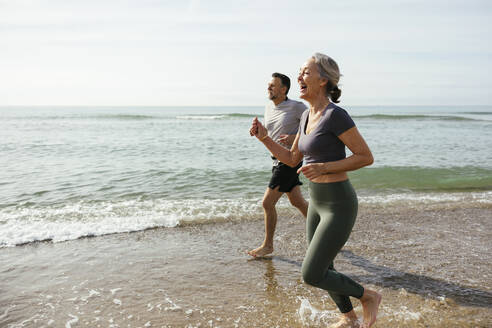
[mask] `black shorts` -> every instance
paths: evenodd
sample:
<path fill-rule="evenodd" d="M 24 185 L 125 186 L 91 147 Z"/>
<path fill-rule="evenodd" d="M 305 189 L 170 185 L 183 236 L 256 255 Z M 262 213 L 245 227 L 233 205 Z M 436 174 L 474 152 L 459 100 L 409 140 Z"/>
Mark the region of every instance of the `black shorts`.
<path fill-rule="evenodd" d="M 299 179 L 299 174 L 297 174 L 297 170 L 302 166 L 302 161 L 294 168 L 293 168 L 285 164 L 280 162 L 277 166 L 272 166 L 272 176 L 269 183 L 268 188 L 275 189 L 278 185 L 279 187 L 278 191 L 283 192 L 290 192 L 294 187 L 298 185 L 302 185 Z"/>

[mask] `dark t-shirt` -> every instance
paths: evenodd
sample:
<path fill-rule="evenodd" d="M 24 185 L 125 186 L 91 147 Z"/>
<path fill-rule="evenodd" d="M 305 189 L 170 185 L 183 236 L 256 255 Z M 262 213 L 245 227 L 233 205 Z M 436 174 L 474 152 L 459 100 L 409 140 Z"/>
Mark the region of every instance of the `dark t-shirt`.
<path fill-rule="evenodd" d="M 298 144 L 298 148 L 304 156 L 304 164 L 329 162 L 343 159 L 346 157 L 345 144 L 337 137 L 342 133 L 355 126 L 354 122 L 347 112 L 333 103 L 330 103 L 322 115 L 316 127 L 306 136 L 306 128 L 310 110 L 306 110 L 301 117 L 300 124 L 300 136 Z"/>

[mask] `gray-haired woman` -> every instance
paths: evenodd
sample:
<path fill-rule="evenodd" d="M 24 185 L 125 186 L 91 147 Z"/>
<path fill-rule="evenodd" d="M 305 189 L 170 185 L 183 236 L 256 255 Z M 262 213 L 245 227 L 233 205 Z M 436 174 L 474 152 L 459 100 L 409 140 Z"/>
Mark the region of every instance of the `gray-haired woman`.
<path fill-rule="evenodd" d="M 316 52 L 302 67 L 298 79 L 300 87 L 301 98 L 310 103 L 310 109 L 305 111 L 301 119 L 299 131 L 291 149 L 286 149 L 273 141 L 262 124 L 255 117 L 249 134 L 256 136 L 279 161 L 294 167 L 304 158 L 304 165 L 299 169 L 309 180 L 310 199 L 306 224 L 307 239 L 309 244 L 302 267 L 303 280 L 307 283 L 327 291 L 342 313 L 342 320 L 334 327 L 360 327 L 349 297 L 355 297 L 360 300 L 363 308 L 363 320 L 362 327 L 368 328 L 374 324 L 381 299 L 381 295 L 362 286 L 334 269 L 333 261 L 348 239 L 356 219 L 358 203 L 356 194 L 348 179 L 346 171 L 353 171 L 373 163 L 373 158 L 370 150 L 348 113 L 336 105 L 341 94 L 338 84 L 340 77 L 338 65 L 331 57 Z M 346 158 L 345 145 L 351 150 L 352 155 Z"/>

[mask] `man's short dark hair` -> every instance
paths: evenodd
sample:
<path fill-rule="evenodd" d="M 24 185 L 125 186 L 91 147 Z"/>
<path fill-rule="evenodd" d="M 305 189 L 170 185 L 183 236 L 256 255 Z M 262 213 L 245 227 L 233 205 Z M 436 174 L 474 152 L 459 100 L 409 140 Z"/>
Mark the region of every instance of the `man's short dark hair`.
<path fill-rule="evenodd" d="M 290 88 L 290 78 L 287 76 L 283 74 L 275 72 L 275 73 L 272 74 L 273 79 L 274 78 L 279 78 L 281 81 L 282 85 L 286 87 L 287 89 L 285 93 L 286 97 L 288 93 Z"/>

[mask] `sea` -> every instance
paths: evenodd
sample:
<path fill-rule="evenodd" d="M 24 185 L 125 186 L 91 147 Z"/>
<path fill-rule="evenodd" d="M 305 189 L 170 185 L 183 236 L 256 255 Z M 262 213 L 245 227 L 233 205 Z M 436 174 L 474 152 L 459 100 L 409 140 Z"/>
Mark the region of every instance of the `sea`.
<path fill-rule="evenodd" d="M 15 247 L 39 241 L 61 242 L 85 237 L 132 232 L 155 228 L 173 228 L 188 225 L 199 225 L 214 222 L 262 219 L 261 199 L 270 178 L 272 162 L 268 151 L 248 131 L 255 116 L 263 120 L 263 107 L 224 106 L 220 107 L 101 107 L 45 106 L 41 107 L 0 107 L 0 248 Z M 440 203 L 467 204 L 492 204 L 492 106 L 342 106 L 349 112 L 376 158 L 372 166 L 348 174 L 358 194 L 360 203 L 378 207 L 390 204 L 421 207 Z M 289 210 L 288 200 L 282 199 L 278 206 L 280 212 Z M 301 176 L 303 194 L 308 197 L 306 179 Z"/>

